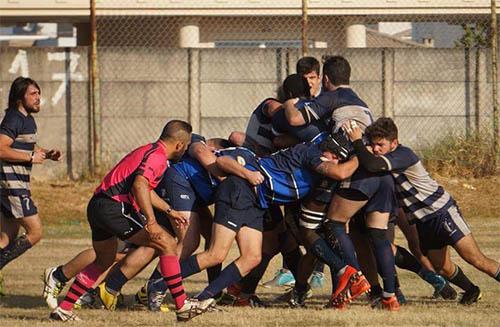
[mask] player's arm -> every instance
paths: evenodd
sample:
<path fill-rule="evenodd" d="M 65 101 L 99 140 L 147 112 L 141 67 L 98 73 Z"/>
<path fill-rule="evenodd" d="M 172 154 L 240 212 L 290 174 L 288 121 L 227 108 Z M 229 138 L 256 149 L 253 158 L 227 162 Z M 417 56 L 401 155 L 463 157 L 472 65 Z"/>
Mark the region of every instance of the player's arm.
<path fill-rule="evenodd" d="M 134 180 L 132 187 L 131 192 L 139 207 L 142 212 L 146 218 L 146 225 L 152 225 L 156 224 L 156 220 L 153 209 L 152 198 L 149 182 L 145 177 L 141 175 L 137 175 Z"/>
<path fill-rule="evenodd" d="M 343 180 L 351 176 L 355 171 L 358 167 L 358 160 L 355 156 L 343 163 L 335 163 L 331 161 L 325 161 L 321 162 L 317 167 L 316 165 L 315 171 L 324 176 L 338 181 Z"/>
<path fill-rule="evenodd" d="M 217 166 L 223 171 L 228 174 L 235 175 L 247 180 L 251 185 L 257 185 L 261 184 L 264 180 L 264 178 L 260 172 L 250 170 L 241 165 L 235 160 L 229 156 L 223 156 L 216 159 Z"/>
<path fill-rule="evenodd" d="M 378 156 L 369 151 L 362 141 L 362 132 L 360 128 L 348 121 L 343 127 L 346 132 L 351 140 L 354 148 L 359 160 L 359 164 L 363 167 L 370 172 L 381 172 L 390 170 L 390 165 L 388 160 L 382 156 Z"/>
<path fill-rule="evenodd" d="M 17 151 L 11 147 L 14 141 L 12 138 L 4 134 L 0 134 L 0 160 L 16 163 L 26 163 L 41 164 L 45 159 L 45 153 L 40 151 L 26 152 Z"/>
<path fill-rule="evenodd" d="M 271 118 L 276 112 L 282 108 L 282 104 L 279 102 L 275 100 L 269 100 L 266 104 L 263 110 L 263 112 L 267 117 Z"/>
<path fill-rule="evenodd" d="M 151 198 L 152 206 L 157 209 L 166 213 L 169 217 L 182 224 L 188 223 L 185 217 L 179 212 L 175 210 L 163 199 L 153 190 L 152 190 L 150 194 L 151 194 Z"/>
<path fill-rule="evenodd" d="M 217 158 L 213 152 L 202 142 L 198 142 L 193 144 L 189 148 L 189 155 L 193 158 L 199 161 L 202 166 L 212 175 L 220 179 L 224 177 L 224 173 L 220 170 L 216 163 Z"/>
<path fill-rule="evenodd" d="M 295 99 L 290 99 L 284 102 L 283 104 L 283 108 L 285 111 L 285 115 L 289 124 L 292 126 L 301 126 L 306 124 L 306 120 L 305 120 L 303 115 L 296 106 L 296 102 L 297 103 L 299 99 L 297 98 L 293 98 Z"/>

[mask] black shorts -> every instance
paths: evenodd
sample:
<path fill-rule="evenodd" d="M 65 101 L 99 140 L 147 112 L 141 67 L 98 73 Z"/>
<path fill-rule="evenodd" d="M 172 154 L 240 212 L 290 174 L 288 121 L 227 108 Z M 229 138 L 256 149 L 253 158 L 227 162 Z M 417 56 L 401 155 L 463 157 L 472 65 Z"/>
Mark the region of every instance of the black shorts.
<path fill-rule="evenodd" d="M 87 207 L 87 216 L 89 224 L 91 228 L 93 241 L 102 241 L 115 236 L 123 240 L 130 238 L 144 227 L 146 220 L 144 216 L 127 203 L 119 202 L 104 196 L 93 196 L 90 201 Z"/>
<path fill-rule="evenodd" d="M 264 215 L 263 228 L 264 231 L 270 231 L 275 229 L 283 220 L 283 214 L 279 205 L 271 205 L 266 211 Z"/>
<path fill-rule="evenodd" d="M 452 246 L 462 238 L 467 235 L 471 234 L 470 228 L 464 219 L 459 209 L 456 205 L 452 205 L 449 209 L 442 214 L 434 218 L 432 218 L 424 222 L 417 221 L 416 225 L 418 233 L 421 251 L 425 255 L 431 250 L 440 249 L 448 245 Z"/>
<path fill-rule="evenodd" d="M 38 213 L 37 208 L 29 195 L 3 195 L 3 193 L 0 197 L 0 216 L 2 216 L 11 219 L 18 219 L 35 215 Z"/>
<path fill-rule="evenodd" d="M 380 173 L 371 173 L 362 168 L 358 168 L 351 178 L 342 181 L 339 187 L 338 194 L 345 198 L 356 201 L 368 200 L 365 209 L 365 213 L 374 212 L 394 212 L 398 206 L 398 204 L 395 192 L 395 186 L 393 177 L 388 173 L 378 174 Z"/>
<path fill-rule="evenodd" d="M 245 180 L 236 176 L 228 176 L 219 186 L 215 195 L 215 209 L 214 222 L 222 225 L 232 230 L 237 232 L 241 227 L 245 226 L 259 231 L 263 231 L 264 216 L 266 211 L 259 206 L 256 194 L 252 186 Z"/>

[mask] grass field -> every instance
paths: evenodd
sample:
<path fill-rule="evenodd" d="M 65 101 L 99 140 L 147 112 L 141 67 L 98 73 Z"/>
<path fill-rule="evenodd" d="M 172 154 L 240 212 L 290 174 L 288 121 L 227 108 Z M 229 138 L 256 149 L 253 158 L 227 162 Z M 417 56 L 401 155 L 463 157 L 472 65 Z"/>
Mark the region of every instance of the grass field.
<path fill-rule="evenodd" d="M 454 302 L 431 299 L 432 288 L 413 274 L 399 270 L 402 289 L 410 302 L 397 313 L 371 310 L 363 300 L 353 303 L 348 311 L 340 312 L 321 308 L 329 299 L 330 284 L 314 293 L 314 297 L 307 302 L 307 309 L 288 309 L 284 304 L 276 303 L 269 309 L 258 309 L 223 307 L 223 312 L 208 313 L 191 321 L 186 325 L 219 326 L 300 326 L 367 325 L 456 326 L 500 326 L 500 305 L 497 301 L 500 294 L 499 283 L 472 268 L 454 255 L 466 274 L 482 289 L 483 298 L 476 306 L 464 307 Z M 62 264 L 90 244 L 84 213 L 85 206 L 95 184 L 65 182 L 49 183 L 35 182 L 33 189 L 45 226 L 44 240 L 21 258 L 8 265 L 3 271 L 7 296 L 0 298 L 0 326 L 18 326 L 59 325 L 48 320 L 49 310 L 41 297 L 43 283 L 39 277 L 46 267 Z M 439 179 L 458 200 L 481 248 L 490 257 L 500 260 L 500 224 L 497 219 L 500 208 L 500 178 L 495 177 L 479 180 Z M 70 325 L 89 326 L 147 326 L 172 325 L 175 321 L 174 313 L 152 313 L 132 308 L 133 295 L 149 275 L 151 267 L 127 284 L 123 290 L 129 309 L 112 312 L 100 310 L 83 310 L 77 313 L 84 321 Z M 207 284 L 205 274 L 201 273 L 185 281 L 186 290 L 191 294 L 195 294 Z M 259 287 L 257 293 L 265 300 L 271 301 L 285 290 L 277 288 L 270 289 Z M 265 276 L 267 281 L 282 262 L 280 258 L 275 258 Z M 233 258 L 238 254 L 235 247 L 231 254 Z M 405 245 L 404 241 L 398 236 L 399 243 Z"/>

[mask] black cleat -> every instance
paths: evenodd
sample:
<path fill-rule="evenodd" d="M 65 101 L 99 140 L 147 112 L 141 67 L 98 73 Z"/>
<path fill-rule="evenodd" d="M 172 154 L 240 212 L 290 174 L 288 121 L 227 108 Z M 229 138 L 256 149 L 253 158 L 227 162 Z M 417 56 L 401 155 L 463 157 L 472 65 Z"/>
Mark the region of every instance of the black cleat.
<path fill-rule="evenodd" d="M 481 299 L 482 295 L 480 290 L 478 286 L 473 286 L 472 288 L 463 293 L 462 297 L 460 301 L 460 304 L 465 305 L 470 305 L 474 303 L 476 303 Z"/>

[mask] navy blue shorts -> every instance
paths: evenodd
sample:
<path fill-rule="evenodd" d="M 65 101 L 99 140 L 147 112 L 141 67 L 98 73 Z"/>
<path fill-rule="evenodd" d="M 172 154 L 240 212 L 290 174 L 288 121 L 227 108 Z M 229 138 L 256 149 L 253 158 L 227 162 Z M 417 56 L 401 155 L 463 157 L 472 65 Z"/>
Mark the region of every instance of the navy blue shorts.
<path fill-rule="evenodd" d="M 114 236 L 118 237 L 122 240 L 126 240 L 142 229 L 145 225 L 146 219 L 143 215 L 135 210 L 130 204 L 116 201 L 110 198 L 103 196 L 93 196 L 89 202 L 87 209 L 87 217 L 91 230 L 93 241 L 101 241 L 106 240 Z"/>
<path fill-rule="evenodd" d="M 469 226 L 465 221 L 459 209 L 456 205 L 452 205 L 448 210 L 441 215 L 423 222 L 417 221 L 416 225 L 419 237 L 420 247 L 423 254 L 426 255 L 429 250 L 441 249 L 446 246 L 450 245 L 452 246 L 462 238 L 471 233 Z"/>
<path fill-rule="evenodd" d="M 35 215 L 38 213 L 37 208 L 29 195 L 13 196 L 15 195 L 3 195 L 3 193 L 0 197 L 0 215 L 10 219 L 18 219 Z"/>
<path fill-rule="evenodd" d="M 198 207 L 197 195 L 189 181 L 183 177 L 177 170 L 172 168 L 173 169 L 167 169 L 165 173 L 163 178 L 162 185 L 165 185 L 165 194 L 160 196 L 166 200 L 174 210 L 179 211 L 183 211 L 194 212 Z"/>
<path fill-rule="evenodd" d="M 364 209 L 366 213 L 373 212 L 391 212 L 396 211 L 398 204 L 395 192 L 394 178 L 388 173 L 381 174 L 377 173 L 371 173 L 362 168 L 358 168 L 352 177 L 341 182 L 338 190 L 338 194 L 343 197 L 348 199 L 357 201 L 368 200 L 368 201 Z"/>
<path fill-rule="evenodd" d="M 214 222 L 222 225 L 232 230 L 237 232 L 241 227 L 245 226 L 259 231 L 263 231 L 264 217 L 266 210 L 261 208 L 258 203 L 257 197 L 252 186 L 245 180 L 236 176 L 228 176 L 219 186 L 215 195 L 215 209 Z"/>

